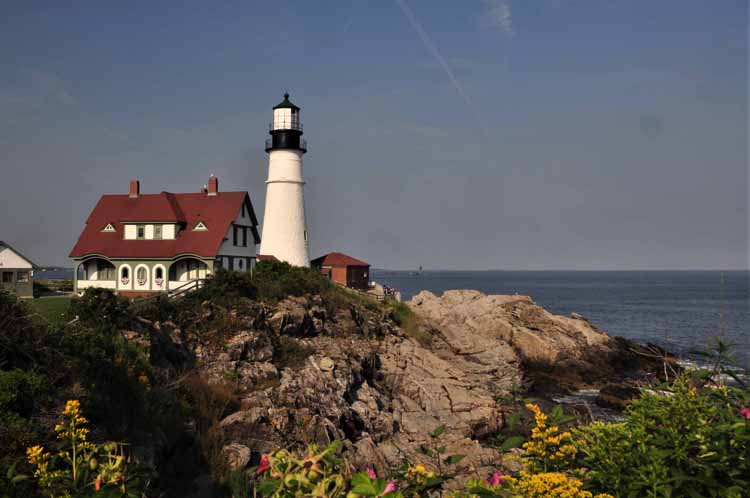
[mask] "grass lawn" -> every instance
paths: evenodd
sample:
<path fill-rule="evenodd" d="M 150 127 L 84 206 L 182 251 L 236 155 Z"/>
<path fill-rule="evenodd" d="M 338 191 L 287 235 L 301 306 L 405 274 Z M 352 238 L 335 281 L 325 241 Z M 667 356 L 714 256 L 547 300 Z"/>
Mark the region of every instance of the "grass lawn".
<path fill-rule="evenodd" d="M 65 315 L 69 308 L 71 299 L 69 296 L 53 297 L 43 297 L 27 300 L 32 309 L 52 324 L 62 324 L 66 322 Z"/>

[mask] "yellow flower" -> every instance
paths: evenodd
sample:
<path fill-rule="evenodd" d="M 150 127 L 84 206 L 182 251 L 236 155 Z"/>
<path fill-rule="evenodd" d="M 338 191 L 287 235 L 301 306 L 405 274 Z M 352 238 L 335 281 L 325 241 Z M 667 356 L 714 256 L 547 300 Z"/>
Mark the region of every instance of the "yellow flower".
<path fill-rule="evenodd" d="M 77 400 L 67 400 L 65 408 L 63 414 L 66 415 L 78 416 L 80 413 L 80 402 Z"/>
<path fill-rule="evenodd" d="M 44 449 L 42 446 L 36 445 L 35 446 L 29 447 L 26 452 L 29 463 L 35 465 L 43 459 L 43 455 Z"/>

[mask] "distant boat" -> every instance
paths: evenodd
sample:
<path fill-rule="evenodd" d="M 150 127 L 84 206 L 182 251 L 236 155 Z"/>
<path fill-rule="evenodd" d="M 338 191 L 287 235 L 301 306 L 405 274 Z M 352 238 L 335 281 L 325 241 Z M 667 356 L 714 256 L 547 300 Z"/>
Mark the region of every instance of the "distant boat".
<path fill-rule="evenodd" d="M 414 271 L 410 272 L 409 273 L 410 276 L 417 276 L 421 274 L 423 270 L 423 268 L 420 264 L 419 269 L 419 270 L 415 272 Z"/>

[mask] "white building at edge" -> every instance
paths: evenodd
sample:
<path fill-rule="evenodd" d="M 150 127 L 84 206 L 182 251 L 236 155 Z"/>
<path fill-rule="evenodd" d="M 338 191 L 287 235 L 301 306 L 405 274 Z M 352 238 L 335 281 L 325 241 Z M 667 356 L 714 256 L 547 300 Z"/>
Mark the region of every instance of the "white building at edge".
<path fill-rule="evenodd" d="M 308 235 L 306 224 L 304 196 L 303 164 L 302 157 L 307 151 L 306 141 L 302 139 L 303 129 L 300 117 L 300 109 L 289 100 L 289 94 L 285 94 L 282 102 L 273 108 L 273 121 L 270 126 L 271 138 L 266 140 L 265 150 L 269 155 L 269 168 L 264 216 L 261 239 L 260 254 L 274 256 L 278 259 L 297 266 L 309 266 Z"/>

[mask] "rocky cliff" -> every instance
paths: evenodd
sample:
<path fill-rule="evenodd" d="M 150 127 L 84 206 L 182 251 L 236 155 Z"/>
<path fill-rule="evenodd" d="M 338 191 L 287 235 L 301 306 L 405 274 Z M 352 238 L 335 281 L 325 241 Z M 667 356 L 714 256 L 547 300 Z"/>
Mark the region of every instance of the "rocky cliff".
<path fill-rule="evenodd" d="M 404 457 L 420 459 L 419 447 L 429 442 L 429 432 L 443 424 L 446 428 L 443 442 L 449 453 L 467 454 L 457 470 L 470 471 L 497 464 L 499 453 L 488 441 L 503 427 L 505 409 L 501 401 L 511 392 L 565 392 L 582 387 L 594 387 L 640 375 L 659 366 L 639 354 L 637 345 L 607 336 L 580 316 L 564 317 L 550 314 L 525 296 L 488 296 L 476 291 L 450 291 L 439 297 L 425 291 L 406 303 L 415 315 L 419 334 L 407 334 L 394 318 L 393 309 L 358 299 L 333 311 L 318 296 L 289 298 L 275 305 L 247 302 L 216 319 L 212 303 L 203 303 L 194 335 L 162 324 L 158 327 L 189 346 L 198 374 L 209 383 L 230 391 L 236 402 L 227 405 L 215 429 L 225 460 L 234 469 L 256 464 L 261 454 L 280 447 L 312 442 L 327 443 L 335 439 L 344 441 L 346 459 L 355 467 L 374 466 L 382 470 L 400 465 Z"/>

